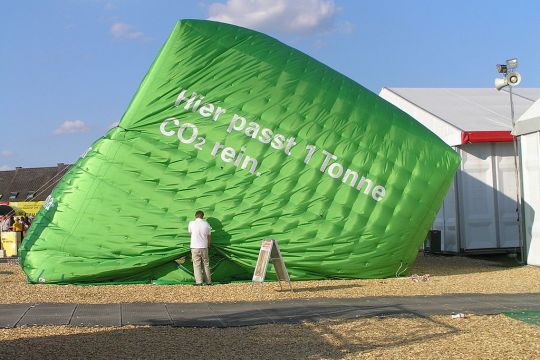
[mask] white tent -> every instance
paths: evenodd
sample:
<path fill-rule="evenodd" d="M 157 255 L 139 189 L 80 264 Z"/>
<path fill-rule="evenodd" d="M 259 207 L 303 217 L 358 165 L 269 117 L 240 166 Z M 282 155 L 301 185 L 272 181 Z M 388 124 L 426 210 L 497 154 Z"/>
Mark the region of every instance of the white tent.
<path fill-rule="evenodd" d="M 486 252 L 515 251 L 520 246 L 517 216 L 517 187 L 509 98 L 508 92 L 485 88 L 478 89 L 416 88 L 382 88 L 380 96 L 415 118 L 458 152 L 462 158 L 461 166 L 433 225 L 434 229 L 441 230 L 442 240 L 441 248 L 443 252 Z M 516 116 L 520 116 L 536 99 L 540 98 L 540 89 L 521 89 L 514 89 L 514 102 Z"/>
<path fill-rule="evenodd" d="M 525 240 L 527 259 L 528 264 L 540 266 L 540 221 L 536 219 L 540 214 L 540 100 L 538 100 L 520 117 L 516 123 L 512 133 L 518 137 L 520 146 L 522 197 L 521 211 L 522 215 L 522 227 Z"/>

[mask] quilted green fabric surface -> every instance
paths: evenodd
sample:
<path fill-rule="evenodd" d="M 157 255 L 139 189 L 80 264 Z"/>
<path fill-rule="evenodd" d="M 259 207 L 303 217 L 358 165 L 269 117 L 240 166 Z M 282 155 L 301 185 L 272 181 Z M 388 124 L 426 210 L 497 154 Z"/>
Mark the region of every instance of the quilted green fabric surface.
<path fill-rule="evenodd" d="M 394 276 L 409 268 L 439 208 L 460 161 L 456 153 L 414 119 L 360 85 L 306 55 L 263 34 L 227 24 L 197 20 L 179 21 L 139 88 L 119 125 L 93 144 L 62 179 L 35 220 L 21 249 L 21 262 L 30 282 L 62 283 L 139 282 L 178 283 L 193 281 L 187 225 L 196 210 L 203 210 L 214 231 L 210 253 L 214 281 L 251 279 L 262 238 L 277 239 L 292 279 L 375 278 Z M 179 265 L 173 260 L 186 256 L 189 260 Z"/>

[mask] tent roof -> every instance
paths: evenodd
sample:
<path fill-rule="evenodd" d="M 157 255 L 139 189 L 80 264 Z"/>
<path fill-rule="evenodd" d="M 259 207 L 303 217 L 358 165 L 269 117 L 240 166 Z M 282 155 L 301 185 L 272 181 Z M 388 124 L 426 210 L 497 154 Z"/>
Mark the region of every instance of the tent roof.
<path fill-rule="evenodd" d="M 383 88 L 433 115 L 437 118 L 453 126 L 459 130 L 467 132 L 476 131 L 512 131 L 512 123 L 510 115 L 509 95 L 507 90 L 500 91 L 490 88 Z M 513 88 L 514 98 L 515 118 L 521 116 L 540 96 L 540 88 Z"/>
<path fill-rule="evenodd" d="M 540 131 L 540 98 L 527 110 L 520 117 L 516 122 L 515 126 L 512 132 L 515 135 L 521 135 L 533 132 Z"/>

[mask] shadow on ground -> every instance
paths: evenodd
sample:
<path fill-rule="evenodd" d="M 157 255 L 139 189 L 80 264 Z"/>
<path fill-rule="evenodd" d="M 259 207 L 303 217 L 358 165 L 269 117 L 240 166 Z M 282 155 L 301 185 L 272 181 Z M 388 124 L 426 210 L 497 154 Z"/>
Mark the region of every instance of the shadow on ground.
<path fill-rule="evenodd" d="M 447 276 L 491 272 L 515 268 L 523 266 L 513 254 L 472 255 L 464 256 L 427 254 L 419 253 L 415 262 L 408 272 L 410 274 L 429 274 L 433 276 Z"/>
<path fill-rule="evenodd" d="M 24 333 L 18 339 L 8 340 L 0 340 L 0 352 L 4 358 L 15 358 L 23 354 L 28 358 L 42 359 L 47 358 L 109 358 L 122 359 L 145 358 L 163 359 L 176 357 L 189 359 L 194 358 L 277 359 L 319 358 L 338 359 L 358 355 L 378 350 L 391 349 L 435 339 L 443 339 L 458 333 L 458 329 L 426 317 L 410 314 L 404 316 L 409 325 L 399 328 L 388 327 L 384 321 L 356 322 L 352 320 L 333 321 L 314 324 L 280 325 L 218 329 L 210 328 L 139 327 L 131 328 L 58 328 L 34 327 L 9 330 Z"/>
<path fill-rule="evenodd" d="M 341 285 L 323 286 L 309 287 L 297 288 L 293 286 L 293 291 L 297 293 L 304 292 L 309 292 L 328 291 L 342 289 L 347 289 L 358 288 L 362 287 L 362 285 L 356 284 L 339 284 Z M 281 292 L 290 292 L 290 288 L 286 285 L 284 285 L 282 289 L 277 289 L 274 291 Z"/>

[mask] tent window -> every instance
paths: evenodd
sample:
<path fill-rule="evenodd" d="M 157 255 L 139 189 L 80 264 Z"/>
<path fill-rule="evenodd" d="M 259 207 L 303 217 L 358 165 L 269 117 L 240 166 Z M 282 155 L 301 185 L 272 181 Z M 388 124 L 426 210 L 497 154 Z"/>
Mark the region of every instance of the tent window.
<path fill-rule="evenodd" d="M 12 200 L 16 199 L 17 195 L 18 197 L 19 192 L 11 192 L 10 195 L 9 199 Z"/>
<path fill-rule="evenodd" d="M 35 191 L 30 191 L 32 192 L 28 192 L 26 198 L 26 200 L 30 200 L 34 198 L 36 193 Z"/>

